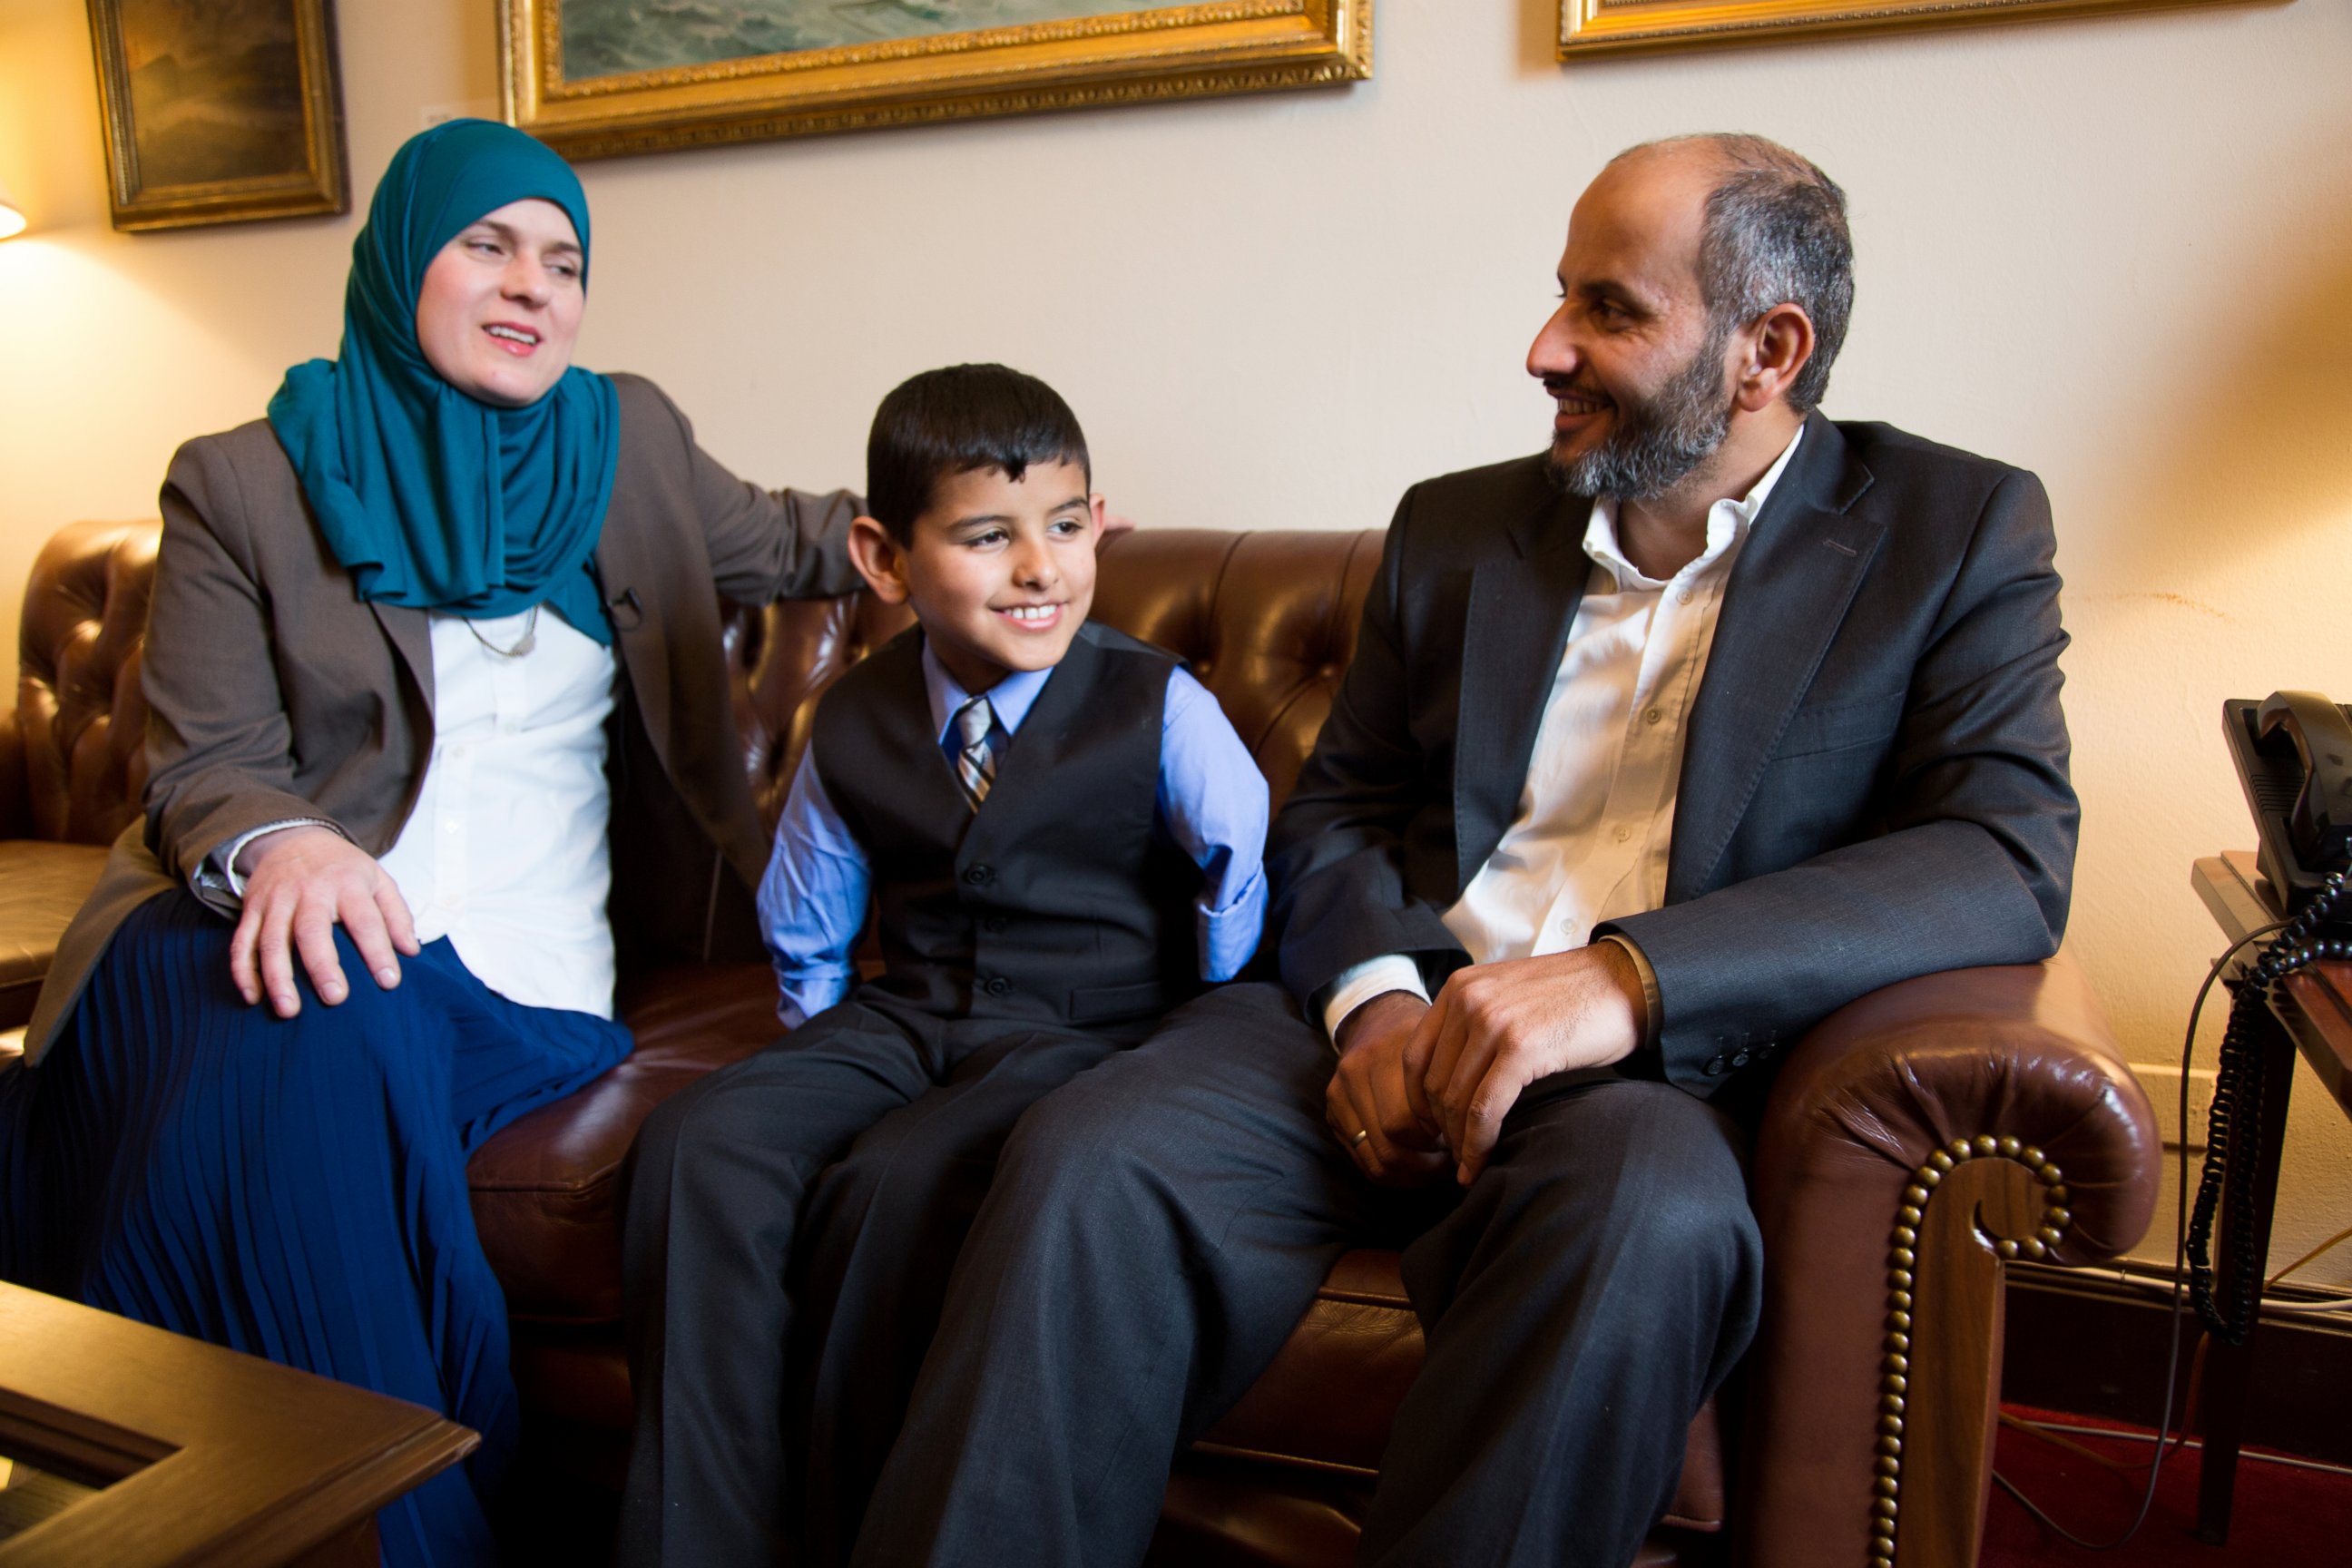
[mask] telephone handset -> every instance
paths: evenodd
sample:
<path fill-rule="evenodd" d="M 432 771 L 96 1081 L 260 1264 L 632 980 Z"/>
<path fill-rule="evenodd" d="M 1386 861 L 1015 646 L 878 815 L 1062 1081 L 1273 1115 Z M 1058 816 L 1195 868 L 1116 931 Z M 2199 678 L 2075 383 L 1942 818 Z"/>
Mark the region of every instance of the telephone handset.
<path fill-rule="evenodd" d="M 2328 875 L 2352 868 L 2352 710 L 2309 691 L 2281 690 L 2259 703 L 2242 700 L 2224 702 L 2224 731 L 2258 830 L 2258 865 L 2291 915 L 2301 912 L 2319 893 Z"/>

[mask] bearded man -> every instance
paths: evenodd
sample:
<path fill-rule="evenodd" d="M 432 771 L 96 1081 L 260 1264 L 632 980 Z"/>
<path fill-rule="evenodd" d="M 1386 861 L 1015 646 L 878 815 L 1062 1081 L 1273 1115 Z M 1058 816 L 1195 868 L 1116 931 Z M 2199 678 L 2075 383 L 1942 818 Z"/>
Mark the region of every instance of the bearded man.
<path fill-rule="evenodd" d="M 865 1564 L 1133 1564 L 1146 1551 L 1172 1456 L 1255 1380 L 1346 1247 L 1397 1245 L 1428 1351 L 1400 1413 L 1360 1549 L 1372 1564 L 1622 1566 L 1675 1494 L 1687 1426 L 1753 1335 L 1763 1258 L 1743 1179 L 1744 1133 L 1784 1044 L 1851 998 L 1923 972 L 2045 958 L 2063 931 L 2077 824 L 2056 661 L 2063 646 L 2048 503 L 2032 475 L 1874 425 L 1832 423 L 1816 412 L 1852 307 L 1851 251 L 1843 193 L 1807 160 L 1758 137 L 1712 135 L 1639 147 L 1612 161 L 1576 204 L 1558 275 L 1562 300 L 1528 358 L 1556 405 L 1549 454 L 1416 485 L 1395 513 L 1350 669 L 1269 847 L 1284 984 L 1213 992 L 1144 1047 L 1100 1066 L 1034 1109 L 1006 1151 L 858 1550 Z"/>

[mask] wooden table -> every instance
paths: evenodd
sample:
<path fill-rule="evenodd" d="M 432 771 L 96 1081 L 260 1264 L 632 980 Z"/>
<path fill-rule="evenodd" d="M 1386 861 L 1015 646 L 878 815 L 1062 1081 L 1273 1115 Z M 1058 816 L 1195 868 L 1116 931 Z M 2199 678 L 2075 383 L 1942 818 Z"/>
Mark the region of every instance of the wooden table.
<path fill-rule="evenodd" d="M 2295 1057 L 2300 1052 L 2347 1116 L 2352 1118 L 2352 963 L 2329 962 L 2315 964 L 2284 980 L 2264 1018 L 2261 1117 L 2251 1136 L 2231 1139 L 2223 1180 L 2232 1191 L 2248 1182 L 2254 1198 L 2255 1223 L 2246 1243 L 2260 1269 L 2266 1258 Z M 2242 1345 L 2232 1347 L 2208 1337 L 2201 1398 L 2204 1435 L 2198 1536 L 2211 1544 L 2226 1542 L 2259 1322 Z M 2228 940 L 2233 942 L 2283 917 L 2279 905 L 2250 850 L 2196 860 L 2191 882 Z M 2217 1223 L 2216 1278 L 2226 1279 L 2233 1266 L 2226 1226 Z M 2258 941 L 2240 958 L 2242 969 L 2263 944 Z"/>
<path fill-rule="evenodd" d="M 0 1568 L 106 1564 L 110 1568 L 263 1568 L 297 1563 L 314 1568 L 376 1563 L 375 1510 L 473 1451 L 478 1435 L 424 1408 L 16 1287 L 0 1284 L 0 1455 L 42 1473 L 17 1492 L 20 1514 L 27 1502 L 68 1505 L 0 1542 Z"/>

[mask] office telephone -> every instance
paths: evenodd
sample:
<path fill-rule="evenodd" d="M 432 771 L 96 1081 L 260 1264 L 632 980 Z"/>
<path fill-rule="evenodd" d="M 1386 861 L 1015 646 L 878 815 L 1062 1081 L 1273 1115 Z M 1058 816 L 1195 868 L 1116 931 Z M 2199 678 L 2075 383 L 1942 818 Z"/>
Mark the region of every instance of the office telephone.
<path fill-rule="evenodd" d="M 2352 710 L 2310 691 L 2281 690 L 2259 703 L 2237 699 L 2223 703 L 2225 735 L 2258 830 L 2258 865 L 2292 916 L 2301 913 L 2318 896 L 2328 875 L 2352 868 Z"/>

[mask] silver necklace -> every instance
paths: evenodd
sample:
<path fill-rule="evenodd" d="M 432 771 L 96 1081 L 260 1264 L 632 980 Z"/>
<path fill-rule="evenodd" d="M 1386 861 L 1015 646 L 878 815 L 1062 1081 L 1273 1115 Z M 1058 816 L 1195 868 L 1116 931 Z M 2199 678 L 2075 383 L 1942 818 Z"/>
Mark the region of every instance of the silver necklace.
<path fill-rule="evenodd" d="M 483 637 L 472 619 L 468 618 L 466 623 L 469 631 L 478 642 L 493 654 L 505 658 L 520 658 L 530 653 L 535 647 L 535 630 L 541 606 L 535 603 L 529 611 L 523 634 L 513 646 L 502 647 Z"/>

